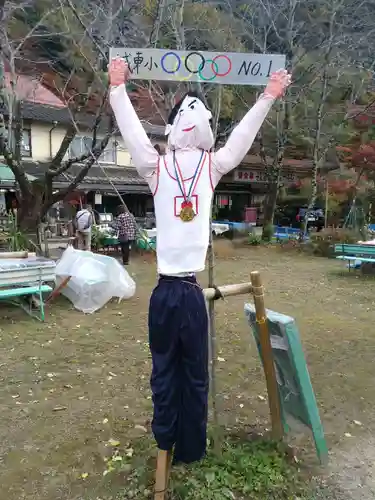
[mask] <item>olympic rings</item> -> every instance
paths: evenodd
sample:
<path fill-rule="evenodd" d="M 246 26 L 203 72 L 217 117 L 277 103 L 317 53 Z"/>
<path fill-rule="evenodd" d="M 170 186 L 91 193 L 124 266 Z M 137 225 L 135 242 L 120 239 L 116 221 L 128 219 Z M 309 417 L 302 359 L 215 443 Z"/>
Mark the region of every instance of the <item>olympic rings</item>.
<path fill-rule="evenodd" d="M 208 78 L 207 78 L 203 76 L 201 71 L 199 71 L 199 76 L 202 80 L 207 81 L 211 81 L 216 78 L 217 75 L 218 77 L 218 65 L 215 61 L 211 59 L 207 59 L 206 62 L 211 62 L 211 67 L 213 67 L 215 65 L 216 68 L 214 73 L 212 77 Z"/>
<path fill-rule="evenodd" d="M 189 70 L 187 70 L 188 72 L 187 76 L 183 77 L 184 76 L 179 77 L 181 76 L 178 77 L 178 81 L 182 81 L 180 82 L 191 80 L 193 77 L 197 72 L 198 71 L 193 71 L 189 73 Z M 181 56 L 181 62 L 184 63 L 185 69 L 186 67 L 186 61 L 187 57 L 185 56 Z"/>
<path fill-rule="evenodd" d="M 191 73 L 196 74 L 203 70 L 206 62 L 204 57 L 201 53 L 197 52 L 190 52 L 185 58 L 185 68 Z M 202 58 L 200 59 L 202 60 L 199 66 L 198 70 L 193 71 L 189 69 L 187 64 L 189 57 L 190 57 L 194 54 L 197 55 Z"/>
<path fill-rule="evenodd" d="M 179 71 L 181 64 L 181 60 L 177 54 L 173 52 L 166 52 L 161 59 L 161 66 L 164 72 L 169 74 L 173 74 Z M 168 55 L 172 55 L 177 58 L 178 64 L 176 69 L 171 71 L 166 69 L 164 63 L 164 61 Z"/>
<path fill-rule="evenodd" d="M 228 56 L 223 54 L 218 54 L 212 59 L 205 59 L 204 55 L 196 51 L 189 52 L 186 56 L 180 56 L 177 52 L 169 51 L 164 54 L 160 62 L 163 71 L 168 74 L 177 76 L 182 66 L 182 64 L 188 73 L 187 76 L 178 76 L 176 81 L 187 81 L 192 79 L 196 74 L 201 80 L 209 82 L 213 80 L 217 77 L 225 77 L 232 71 L 232 63 Z M 177 67 L 172 70 L 165 68 L 165 62 L 166 58 L 172 56 L 177 60 Z M 226 60 L 228 64 L 228 70 L 219 73 L 219 67 L 216 61 L 221 58 Z M 191 63 L 189 63 L 189 58 L 193 56 L 198 56 L 202 59 L 197 68 L 196 63 L 193 63 L 194 69 L 191 68 Z M 206 66 L 206 64 L 210 64 L 213 76 L 209 77 L 204 76 L 202 72 Z"/>
<path fill-rule="evenodd" d="M 226 72 L 222 73 L 218 73 L 218 69 L 216 69 L 215 74 L 216 72 L 216 76 L 223 77 L 228 75 L 231 71 L 232 67 L 232 63 L 228 56 L 222 54 L 218 54 L 220 55 L 215 56 L 211 65 L 212 70 L 214 73 L 213 65 L 216 61 L 217 59 L 222 58 L 226 59 L 228 63 L 228 69 Z"/>

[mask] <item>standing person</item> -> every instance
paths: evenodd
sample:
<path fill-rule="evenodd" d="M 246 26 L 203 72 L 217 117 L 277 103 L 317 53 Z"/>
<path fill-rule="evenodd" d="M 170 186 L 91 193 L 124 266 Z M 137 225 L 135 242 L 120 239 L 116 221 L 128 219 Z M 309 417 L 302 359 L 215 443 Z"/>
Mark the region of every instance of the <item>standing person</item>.
<path fill-rule="evenodd" d="M 74 225 L 76 230 L 76 234 L 78 242 L 78 249 L 89 251 L 91 251 L 91 235 L 93 222 L 94 220 L 91 205 L 86 204 L 80 211 L 78 211 L 74 219 Z"/>
<path fill-rule="evenodd" d="M 210 123 L 212 115 L 196 93 L 188 92 L 174 107 L 169 117 L 165 133 L 168 137 L 168 147 L 165 155 L 160 155 L 152 145 L 129 99 L 125 85 L 131 74 L 125 60 L 116 58 L 109 65 L 109 79 L 111 87 L 110 101 L 125 144 L 139 173 L 148 183 L 154 198 L 157 230 L 157 254 L 159 281 L 151 296 L 149 311 L 149 340 L 153 366 L 151 380 L 154 409 L 152 428 L 159 449 L 158 464 L 162 464 L 174 449 L 174 463 L 180 462 L 189 463 L 202 459 L 206 451 L 206 436 L 208 401 L 208 320 L 204 296 L 195 274 L 204 270 L 210 230 L 209 225 L 213 193 L 222 176 L 239 165 L 249 150 L 263 122 L 276 99 L 282 96 L 291 79 L 285 69 L 272 74 L 263 94 L 232 132 L 226 144 L 213 153 L 214 138 Z"/>
<path fill-rule="evenodd" d="M 136 222 L 134 216 L 124 207 L 126 206 L 121 205 L 118 210 L 119 214 L 116 219 L 109 225 L 118 232 L 118 237 L 120 244 L 122 254 L 123 264 L 128 265 L 129 264 L 130 248 L 132 244 L 136 240 L 137 227 Z"/>

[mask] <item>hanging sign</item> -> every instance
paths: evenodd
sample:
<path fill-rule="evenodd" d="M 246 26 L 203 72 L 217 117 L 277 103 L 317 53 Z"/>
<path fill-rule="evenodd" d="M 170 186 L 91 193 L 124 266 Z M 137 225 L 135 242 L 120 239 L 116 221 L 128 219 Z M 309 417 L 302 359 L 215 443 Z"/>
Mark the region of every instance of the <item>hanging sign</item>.
<path fill-rule="evenodd" d="M 235 169 L 233 176 L 234 181 L 238 182 L 253 183 L 264 183 L 268 182 L 267 176 L 264 171 L 254 171 L 246 169 Z M 297 178 L 295 173 L 282 173 L 280 179 L 282 184 L 292 184 L 296 182 Z"/>
<path fill-rule="evenodd" d="M 94 202 L 95 205 L 102 205 L 102 194 L 100 193 L 95 193 Z"/>
<path fill-rule="evenodd" d="M 110 59 L 117 57 L 124 58 L 129 65 L 133 79 L 173 81 L 185 81 L 217 84 L 262 86 L 266 84 L 272 72 L 285 68 L 286 56 L 279 54 L 257 54 L 229 52 L 222 53 L 218 52 L 182 51 L 164 49 L 110 48 Z"/>

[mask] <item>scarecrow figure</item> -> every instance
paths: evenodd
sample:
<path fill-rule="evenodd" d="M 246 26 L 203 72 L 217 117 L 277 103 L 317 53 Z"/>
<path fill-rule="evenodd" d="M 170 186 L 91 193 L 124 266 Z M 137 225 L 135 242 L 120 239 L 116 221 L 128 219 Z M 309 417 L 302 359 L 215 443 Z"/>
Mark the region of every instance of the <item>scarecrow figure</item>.
<path fill-rule="evenodd" d="M 209 224 L 213 192 L 222 177 L 240 164 L 250 148 L 275 99 L 281 97 L 290 82 L 290 77 L 285 70 L 278 71 L 272 75 L 263 94 L 235 128 L 224 146 L 216 152 L 211 152 L 214 142 L 210 121 L 212 117 L 211 113 L 195 93 L 189 92 L 176 104 L 169 117 L 166 133 L 168 137 L 168 147 L 165 155 L 161 156 L 152 145 L 128 97 L 125 85 L 131 75 L 124 59 L 116 58 L 109 65 L 109 75 L 111 90 L 110 101 L 126 147 L 139 174 L 147 181 L 154 198 L 157 232 L 157 262 L 159 278 L 158 283 L 151 296 L 149 310 L 149 341 L 152 358 L 152 371 L 151 382 L 154 410 L 152 429 L 159 449 L 168 452 L 174 449 L 174 462 L 188 463 L 202 459 L 206 451 L 206 435 L 208 400 L 208 320 L 204 296 L 196 278 L 196 273 L 204 270 L 210 230 Z"/>

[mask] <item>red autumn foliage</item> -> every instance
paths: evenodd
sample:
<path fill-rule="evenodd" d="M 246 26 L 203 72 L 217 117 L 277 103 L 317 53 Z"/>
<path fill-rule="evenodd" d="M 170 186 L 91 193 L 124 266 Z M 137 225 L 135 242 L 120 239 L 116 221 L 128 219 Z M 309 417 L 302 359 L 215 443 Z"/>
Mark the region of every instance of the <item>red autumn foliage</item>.
<path fill-rule="evenodd" d="M 342 153 L 343 161 L 349 166 L 357 170 L 375 170 L 375 141 L 365 144 L 355 144 L 352 146 L 339 146 L 336 148 L 338 152 Z"/>

